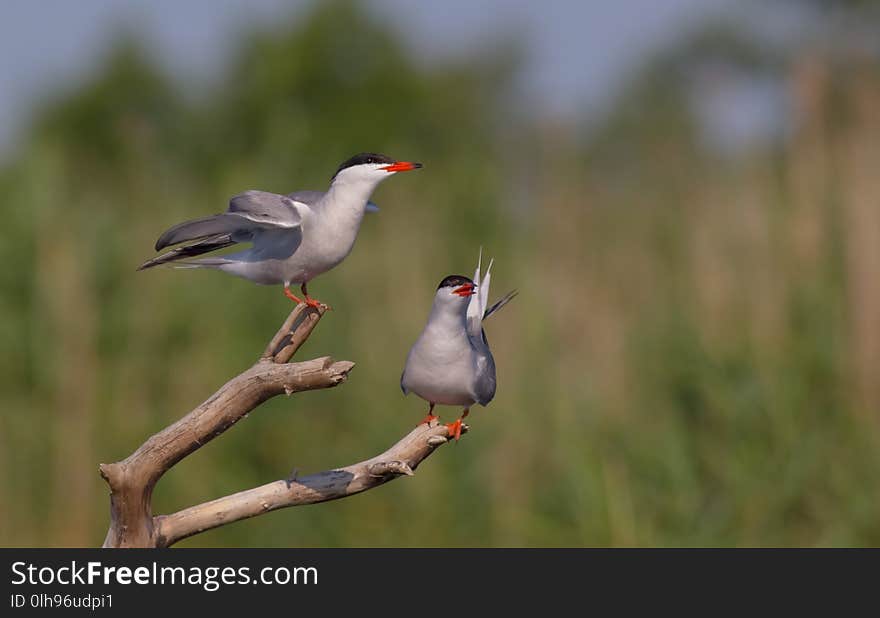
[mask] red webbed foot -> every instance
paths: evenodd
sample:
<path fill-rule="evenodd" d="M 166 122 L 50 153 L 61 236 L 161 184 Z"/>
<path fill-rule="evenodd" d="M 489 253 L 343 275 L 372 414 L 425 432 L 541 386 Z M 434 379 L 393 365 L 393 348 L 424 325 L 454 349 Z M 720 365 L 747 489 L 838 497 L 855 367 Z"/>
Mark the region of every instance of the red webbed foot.
<path fill-rule="evenodd" d="M 332 308 L 330 306 L 323 303 L 315 299 L 308 297 L 306 297 L 305 301 L 304 301 L 306 305 L 312 308 L 319 309 L 323 306 L 328 310 Z"/>
<path fill-rule="evenodd" d="M 323 306 L 327 310 L 333 309 L 328 305 L 317 300 L 311 297 L 310 296 L 307 290 L 307 284 L 303 283 L 300 288 L 305 297 L 305 301 L 306 305 L 310 307 L 315 309 L 319 309 Z"/>
<path fill-rule="evenodd" d="M 417 427 L 423 424 L 427 424 L 430 428 L 432 421 L 439 420 L 439 416 L 436 416 L 432 413 L 436 403 L 429 402 L 429 409 L 427 415 L 417 426 Z"/>
<path fill-rule="evenodd" d="M 306 294 L 304 300 L 292 293 L 289 288 L 285 287 L 284 292 L 285 296 L 293 301 L 297 304 L 304 304 L 311 308 L 318 309 L 323 308 L 326 310 L 331 310 L 330 306 L 309 296 Z"/>
<path fill-rule="evenodd" d="M 428 413 L 424 419 L 418 423 L 417 427 L 418 426 L 425 424 L 430 426 L 433 421 L 439 420 L 439 416 L 433 415 L 432 413 Z"/>
<path fill-rule="evenodd" d="M 447 423 L 446 426 L 449 433 L 449 437 L 454 439 L 455 441 L 459 441 L 462 431 L 462 426 L 463 424 L 461 419 L 457 419 L 457 420 L 451 423 Z"/>

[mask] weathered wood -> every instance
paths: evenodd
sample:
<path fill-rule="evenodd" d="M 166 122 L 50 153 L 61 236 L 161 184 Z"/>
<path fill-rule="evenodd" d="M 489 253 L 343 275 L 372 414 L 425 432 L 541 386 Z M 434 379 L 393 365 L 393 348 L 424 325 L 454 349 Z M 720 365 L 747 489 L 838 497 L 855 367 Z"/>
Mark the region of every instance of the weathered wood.
<path fill-rule="evenodd" d="M 382 455 L 358 464 L 297 479 L 279 481 L 185 509 L 168 516 L 153 516 L 151 504 L 153 489 L 162 476 L 178 462 L 224 432 L 267 399 L 283 393 L 289 395 L 302 391 L 335 387 L 345 381 L 354 364 L 349 361 L 334 361 L 328 357 L 293 363 L 288 362 L 309 336 L 326 311 L 326 307 L 311 308 L 299 303 L 267 346 L 261 358 L 251 367 L 222 386 L 214 395 L 176 422 L 152 436 L 124 461 L 99 465 L 99 471 L 110 487 L 110 525 L 103 547 L 165 547 L 200 532 L 275 509 L 341 498 L 375 487 L 401 475 L 410 475 L 420 462 L 447 439 L 446 426 L 420 426 Z"/>
<path fill-rule="evenodd" d="M 402 475 L 413 475 L 418 465 L 449 437 L 447 427 L 434 422 L 432 426 L 420 425 L 385 452 L 371 459 L 345 467 L 296 478 L 279 480 L 182 510 L 176 513 L 155 518 L 156 542 L 159 547 L 167 547 L 182 539 L 216 527 L 278 509 L 339 499 L 374 488 Z"/>

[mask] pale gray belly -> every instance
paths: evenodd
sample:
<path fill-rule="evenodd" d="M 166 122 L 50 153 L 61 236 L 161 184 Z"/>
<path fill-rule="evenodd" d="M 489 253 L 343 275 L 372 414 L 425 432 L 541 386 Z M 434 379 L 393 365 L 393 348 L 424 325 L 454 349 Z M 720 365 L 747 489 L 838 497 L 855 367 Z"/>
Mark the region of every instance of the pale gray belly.
<path fill-rule="evenodd" d="M 442 384 L 432 380 L 414 380 L 412 383 L 407 385 L 407 390 L 414 393 L 428 402 L 442 405 L 459 406 L 469 406 L 475 403 L 474 398 L 467 389 L 462 388 L 462 385 L 458 383 Z"/>
<path fill-rule="evenodd" d="M 297 250 L 283 261 L 282 270 L 291 282 L 300 283 L 307 282 L 339 265 L 350 253 L 353 247 L 358 229 L 358 225 L 346 226 L 340 226 L 340 230 L 328 225 L 313 225 L 303 231 L 303 239 Z"/>
<path fill-rule="evenodd" d="M 251 249 L 229 256 L 236 262 L 221 266 L 222 270 L 258 283 L 271 285 L 284 283 L 299 284 L 309 281 L 335 267 L 350 253 L 353 243 L 340 243 L 319 233 L 311 233 L 307 230 L 302 234 L 293 234 L 285 231 L 286 236 L 282 238 L 266 236 L 255 243 Z"/>
<path fill-rule="evenodd" d="M 471 406 L 475 401 L 473 390 L 474 370 L 472 358 L 467 354 L 455 359 L 442 359 L 432 358 L 428 355 L 421 355 L 415 349 L 407 363 L 401 385 L 407 390 L 430 402 L 443 405 Z"/>

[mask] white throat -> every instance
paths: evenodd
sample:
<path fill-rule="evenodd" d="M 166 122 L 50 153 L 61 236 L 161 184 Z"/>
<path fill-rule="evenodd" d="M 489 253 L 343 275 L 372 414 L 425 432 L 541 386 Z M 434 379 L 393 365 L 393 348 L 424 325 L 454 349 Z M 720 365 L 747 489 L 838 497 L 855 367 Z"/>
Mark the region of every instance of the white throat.
<path fill-rule="evenodd" d="M 439 302 L 435 302 L 432 307 L 426 326 L 426 330 L 443 333 L 447 336 L 451 336 L 458 333 L 466 333 L 466 311 L 467 305 L 455 306 L 459 303 Z"/>
<path fill-rule="evenodd" d="M 324 197 L 324 210 L 321 216 L 326 216 L 339 225 L 353 225 L 356 230 L 365 212 L 366 205 L 372 193 L 382 179 L 361 177 L 353 178 L 348 178 L 341 174 L 334 179 Z"/>

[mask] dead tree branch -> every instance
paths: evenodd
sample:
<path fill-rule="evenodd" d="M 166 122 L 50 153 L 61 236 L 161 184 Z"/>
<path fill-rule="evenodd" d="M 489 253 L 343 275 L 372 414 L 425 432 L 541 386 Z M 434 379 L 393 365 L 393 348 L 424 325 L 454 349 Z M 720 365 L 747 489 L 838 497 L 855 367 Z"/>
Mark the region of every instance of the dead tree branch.
<path fill-rule="evenodd" d="M 156 517 L 156 538 L 158 546 L 168 546 L 182 539 L 216 527 L 278 509 L 338 499 L 371 489 L 402 475 L 412 476 L 418 464 L 439 446 L 447 441 L 448 433 L 445 425 L 437 425 L 436 420 L 431 427 L 420 425 L 383 454 L 353 465 L 298 478 L 280 480 L 185 509 L 174 514 Z"/>
<path fill-rule="evenodd" d="M 349 361 L 334 361 L 328 357 L 293 363 L 288 362 L 313 330 L 326 310 L 299 304 L 290 314 L 254 365 L 228 382 L 206 401 L 179 420 L 151 437 L 124 461 L 99 466 L 100 473 L 110 487 L 110 525 L 103 547 L 167 547 L 178 541 L 206 530 L 281 508 L 342 498 L 375 487 L 401 475 L 411 475 L 418 464 L 447 439 L 447 431 L 444 425 L 419 426 L 382 455 L 357 464 L 296 479 L 281 480 L 185 509 L 170 515 L 153 517 L 151 504 L 153 489 L 162 476 L 178 462 L 224 432 L 267 399 L 283 393 L 289 395 L 302 391 L 335 387 L 345 381 L 354 364 Z"/>

